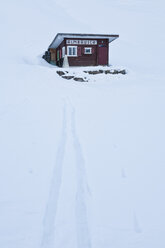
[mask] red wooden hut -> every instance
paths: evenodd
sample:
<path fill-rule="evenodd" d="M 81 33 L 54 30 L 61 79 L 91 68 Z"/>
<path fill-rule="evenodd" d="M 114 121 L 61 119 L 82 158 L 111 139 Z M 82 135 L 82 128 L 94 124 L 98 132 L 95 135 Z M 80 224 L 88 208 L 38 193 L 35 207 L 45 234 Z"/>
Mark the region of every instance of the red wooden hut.
<path fill-rule="evenodd" d="M 109 43 L 110 43 L 119 37 L 119 35 L 113 35 L 91 34 L 80 34 L 62 33 L 58 33 L 49 47 L 48 50 L 43 57 L 45 59 L 50 63 L 61 67 L 63 65 L 64 57 L 68 56 L 67 57 L 69 65 L 70 66 L 95 66 L 102 65 L 104 66 L 109 64 Z"/>

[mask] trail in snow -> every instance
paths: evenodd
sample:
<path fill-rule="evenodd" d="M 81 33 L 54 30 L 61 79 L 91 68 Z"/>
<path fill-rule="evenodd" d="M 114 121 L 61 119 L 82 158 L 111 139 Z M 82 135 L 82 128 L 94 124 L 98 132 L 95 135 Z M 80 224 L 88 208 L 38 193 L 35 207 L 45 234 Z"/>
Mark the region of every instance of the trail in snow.
<path fill-rule="evenodd" d="M 77 244 L 77 248 L 91 248 L 91 242 L 88 224 L 87 210 L 86 199 L 86 192 L 90 193 L 87 181 L 85 166 L 85 163 L 82 150 L 81 145 L 77 136 L 76 130 L 75 117 L 75 110 L 72 106 L 71 119 L 71 132 L 73 140 L 73 146 L 76 158 L 76 165 L 77 179 L 76 177 L 77 185 L 76 191 L 75 210 L 76 226 Z M 60 189 L 62 180 L 63 162 L 65 154 L 65 150 L 67 138 L 67 127 L 66 110 L 66 106 L 64 106 L 63 113 L 63 117 L 62 134 L 57 153 L 56 161 L 54 169 L 53 174 L 49 197 L 45 214 L 43 226 L 44 227 L 41 248 L 53 248 L 55 239 L 55 226 L 57 210 L 59 198 Z"/>
<path fill-rule="evenodd" d="M 88 224 L 87 210 L 86 201 L 86 191 L 88 187 L 85 168 L 85 163 L 82 150 L 81 145 L 77 136 L 76 130 L 75 117 L 75 110 L 72 106 L 71 123 L 74 147 L 76 155 L 77 178 L 77 186 L 76 199 L 75 208 L 76 222 L 77 242 L 77 248 L 91 248 L 91 242 Z"/>
<path fill-rule="evenodd" d="M 140 227 L 137 217 L 135 211 L 134 213 L 134 231 L 137 233 L 142 233 L 142 229 Z"/>
<path fill-rule="evenodd" d="M 126 175 L 125 168 L 122 168 L 121 171 L 122 178 L 126 179 L 124 178 L 128 177 Z"/>
<path fill-rule="evenodd" d="M 63 110 L 63 117 L 62 130 L 61 139 L 58 147 L 56 161 L 53 173 L 53 176 L 51 184 L 50 192 L 48 201 L 43 225 L 44 225 L 43 236 L 41 247 L 44 248 L 53 248 L 54 246 L 55 226 L 55 222 L 58 204 L 60 188 L 61 186 L 62 177 L 63 163 L 65 151 L 67 137 L 66 128 L 66 123 L 67 125 L 66 118 L 66 105 L 64 105 Z"/>

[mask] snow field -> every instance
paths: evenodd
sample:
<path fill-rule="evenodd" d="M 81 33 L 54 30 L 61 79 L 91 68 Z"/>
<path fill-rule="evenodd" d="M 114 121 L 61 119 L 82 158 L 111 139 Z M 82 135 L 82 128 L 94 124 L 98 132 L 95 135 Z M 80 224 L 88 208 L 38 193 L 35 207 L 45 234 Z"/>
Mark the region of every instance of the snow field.
<path fill-rule="evenodd" d="M 95 1 L 95 10 L 91 12 L 92 1 L 85 1 L 81 8 L 87 12 L 85 18 L 79 11 L 80 1 L 67 1 L 41 0 L 17 1 L 13 2 L 7 0 L 1 3 L 0 14 L 0 24 L 2 32 L 1 46 L 0 105 L 0 247 L 7 248 L 51 248 L 55 247 L 72 248 L 109 248 L 164 248 L 165 244 L 164 237 L 165 228 L 164 173 L 165 119 L 164 111 L 165 107 L 164 62 L 164 22 L 163 1 Z M 57 32 L 119 33 L 120 37 L 117 41 L 111 44 L 111 64 L 115 67 L 123 67 L 129 70 L 127 75 L 103 77 L 98 75 L 88 83 L 82 83 L 62 79 L 56 73 L 56 69 L 41 59 L 42 54 L 47 48 Z M 104 13 L 104 18 L 98 18 L 99 12 Z M 75 69 L 76 73 L 81 74 L 81 70 Z"/>

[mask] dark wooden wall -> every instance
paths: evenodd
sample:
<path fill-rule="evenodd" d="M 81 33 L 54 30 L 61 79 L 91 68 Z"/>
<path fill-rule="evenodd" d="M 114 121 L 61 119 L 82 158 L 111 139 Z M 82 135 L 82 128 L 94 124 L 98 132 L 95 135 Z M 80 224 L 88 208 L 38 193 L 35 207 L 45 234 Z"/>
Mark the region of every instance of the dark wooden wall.
<path fill-rule="evenodd" d="M 68 56 L 69 65 L 72 66 L 96 66 L 97 64 L 97 46 L 95 45 L 79 45 L 78 48 L 78 56 L 76 57 L 72 57 Z M 85 54 L 84 49 L 85 51 L 85 47 L 91 47 L 92 49 L 92 54 Z"/>
<path fill-rule="evenodd" d="M 67 54 L 67 46 L 77 46 L 78 48 L 78 56 L 72 56 L 74 57 L 68 56 L 69 65 L 72 66 L 91 66 L 104 65 L 108 65 L 108 61 L 109 45 L 108 39 L 98 39 L 72 38 L 66 38 L 68 39 L 64 39 L 64 40 L 55 50 L 53 49 L 50 50 L 51 54 L 51 58 L 53 59 L 55 58 L 57 65 L 61 66 L 63 61 L 63 58 L 60 56 L 60 59 L 61 60 L 57 61 L 57 51 L 60 51 L 60 55 L 61 55 L 62 55 L 62 47 L 65 46 L 65 54 Z M 71 40 L 97 40 L 97 45 L 75 45 L 71 44 L 67 45 L 65 41 L 70 39 Z M 85 54 L 84 52 L 84 48 L 87 47 L 91 47 L 92 49 L 92 54 Z"/>

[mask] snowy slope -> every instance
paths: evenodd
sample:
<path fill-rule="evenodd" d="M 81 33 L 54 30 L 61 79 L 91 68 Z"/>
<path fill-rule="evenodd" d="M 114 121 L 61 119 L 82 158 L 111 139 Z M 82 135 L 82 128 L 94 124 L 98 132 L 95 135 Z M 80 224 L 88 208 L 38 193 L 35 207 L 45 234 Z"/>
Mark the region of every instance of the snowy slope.
<path fill-rule="evenodd" d="M 165 140 L 165 117 L 164 113 L 165 105 L 164 64 L 164 45 L 165 39 L 163 31 L 165 20 L 163 11 L 164 1 L 95 0 L 79 2 L 74 0 L 69 1 L 37 0 L 33 1 L 7 0 L 1 3 L 0 14 L 1 38 L 0 42 L 1 48 L 0 64 L 1 68 L 0 87 L 0 247 L 7 248 L 50 248 L 54 247 L 73 248 L 104 248 L 108 247 L 119 248 L 164 248 L 165 218 L 164 184 L 165 162 L 164 152 Z M 68 32 L 119 33 L 120 39 L 111 44 L 111 64 L 128 68 L 129 74 L 125 76 L 95 76 L 95 81 L 83 84 L 72 81 L 63 80 L 56 73 L 55 68 L 49 65 L 41 59 L 41 54 L 45 51 L 57 32 Z M 102 14 L 102 19 L 98 18 L 100 11 L 107 14 Z"/>

